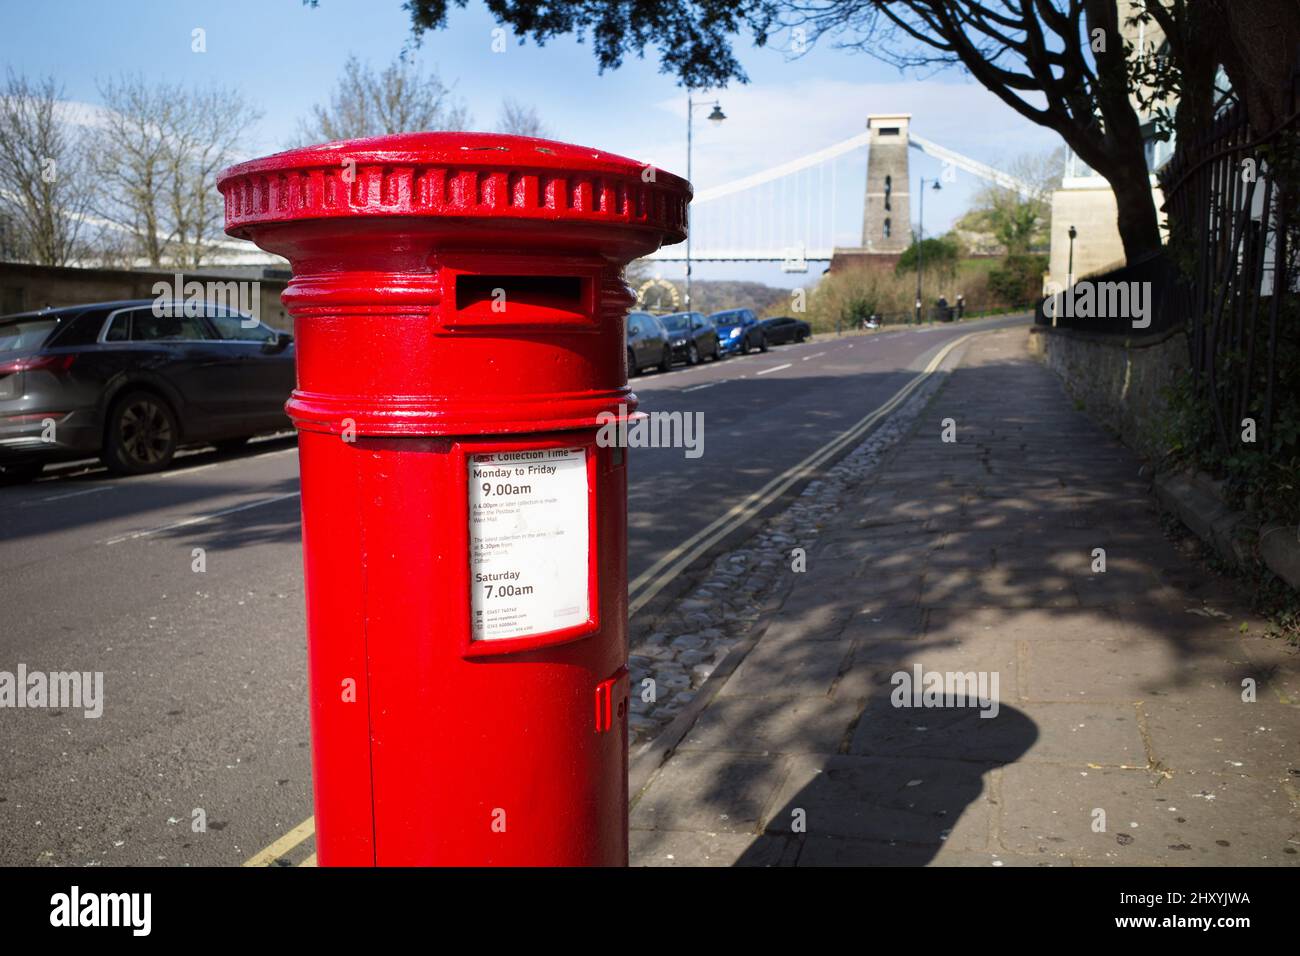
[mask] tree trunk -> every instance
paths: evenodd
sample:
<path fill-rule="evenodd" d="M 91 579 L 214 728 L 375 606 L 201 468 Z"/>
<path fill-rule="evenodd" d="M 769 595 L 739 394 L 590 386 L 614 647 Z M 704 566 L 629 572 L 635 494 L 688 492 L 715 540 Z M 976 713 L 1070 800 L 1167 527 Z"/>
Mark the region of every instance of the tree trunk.
<path fill-rule="evenodd" d="M 1222 12 L 1227 34 L 1218 38 L 1223 63 L 1232 85 L 1246 105 L 1250 124 L 1256 135 L 1270 132 L 1282 123 L 1291 110 L 1291 74 L 1297 67 L 1297 51 L 1300 46 L 1300 3 L 1295 0 L 1234 0 L 1219 0 L 1218 5 Z"/>
<path fill-rule="evenodd" d="M 1117 227 L 1127 262 L 1132 263 L 1160 249 L 1162 245 L 1156 208 L 1140 135 L 1131 141 L 1108 137 L 1100 141 L 1080 136 L 1076 129 L 1067 126 L 1056 129 L 1082 159 L 1109 183 L 1115 196 L 1117 205 Z"/>
<path fill-rule="evenodd" d="M 1161 249 L 1161 238 L 1148 170 L 1144 162 L 1139 165 L 1123 164 L 1107 172 L 1106 177 L 1112 188 L 1117 202 L 1117 224 L 1127 263 L 1131 264 Z"/>

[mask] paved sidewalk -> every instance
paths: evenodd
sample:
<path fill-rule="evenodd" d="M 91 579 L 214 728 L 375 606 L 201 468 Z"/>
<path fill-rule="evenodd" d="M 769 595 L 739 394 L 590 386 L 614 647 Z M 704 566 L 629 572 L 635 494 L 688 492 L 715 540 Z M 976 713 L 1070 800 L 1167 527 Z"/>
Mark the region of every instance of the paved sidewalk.
<path fill-rule="evenodd" d="M 646 865 L 886 864 L 897 865 L 1300 864 L 1300 657 L 1283 642 L 1271 640 L 1223 581 L 1200 570 L 1166 540 L 1133 456 L 1071 406 L 1054 375 L 1030 357 L 1020 328 L 980 336 L 892 456 L 844 502 L 837 521 L 810 537 L 808 561 L 763 633 L 632 807 L 632 863 Z M 996 717 L 980 717 L 981 706 L 895 707 L 893 675 L 920 669 L 998 681 Z M 940 441 L 944 418 L 955 419 L 955 443 Z M 1093 571 L 1096 548 L 1105 549 L 1105 573 Z M 1246 678 L 1254 680 L 1256 702 L 1242 701 Z"/>

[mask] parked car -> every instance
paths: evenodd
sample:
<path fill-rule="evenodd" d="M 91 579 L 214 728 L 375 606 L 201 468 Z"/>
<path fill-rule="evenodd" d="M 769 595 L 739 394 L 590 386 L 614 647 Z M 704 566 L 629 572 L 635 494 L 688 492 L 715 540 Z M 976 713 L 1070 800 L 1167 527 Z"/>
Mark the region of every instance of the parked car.
<path fill-rule="evenodd" d="M 9 483 L 34 479 L 47 462 L 99 456 L 114 474 L 137 474 L 166 468 L 180 445 L 212 443 L 221 448 L 236 447 L 257 434 L 289 427 L 284 406 L 296 382 L 292 337 L 239 312 L 218 305 L 177 303 L 158 309 L 154 298 L 82 305 L 0 317 L 0 479 Z"/>
<path fill-rule="evenodd" d="M 768 340 L 754 312 L 748 309 L 734 309 L 711 314 L 708 319 L 714 324 L 723 354 L 747 354 L 753 347 L 765 352 L 768 348 Z"/>
<path fill-rule="evenodd" d="M 655 316 L 647 312 L 629 312 L 627 324 L 627 354 L 629 375 L 636 375 L 646 368 L 656 367 L 663 371 L 671 370 L 672 363 L 672 353 L 667 332 Z"/>
<path fill-rule="evenodd" d="M 790 317 L 776 317 L 759 321 L 769 343 L 775 345 L 806 342 L 812 334 L 810 323 Z"/>
<path fill-rule="evenodd" d="M 708 358 L 716 361 L 722 357 L 716 327 L 700 312 L 682 312 L 661 317 L 660 322 L 668 333 L 674 361 L 681 360 L 693 366 Z"/>

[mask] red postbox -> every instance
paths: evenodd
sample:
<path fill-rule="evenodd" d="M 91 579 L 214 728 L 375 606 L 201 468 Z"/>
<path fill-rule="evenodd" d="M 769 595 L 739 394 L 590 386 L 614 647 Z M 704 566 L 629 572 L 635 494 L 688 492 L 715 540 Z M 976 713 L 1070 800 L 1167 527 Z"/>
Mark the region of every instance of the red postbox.
<path fill-rule="evenodd" d="M 597 442 L 598 425 L 636 406 L 627 384 L 625 314 L 633 299 L 622 277 L 628 261 L 685 238 L 689 185 L 677 176 L 598 150 L 535 139 L 476 133 L 415 133 L 302 148 L 232 167 L 220 176 L 228 232 L 289 259 L 294 274 L 282 298 L 294 319 L 298 385 L 286 407 L 299 430 L 318 863 L 322 865 L 624 865 L 627 860 L 626 452 Z"/>

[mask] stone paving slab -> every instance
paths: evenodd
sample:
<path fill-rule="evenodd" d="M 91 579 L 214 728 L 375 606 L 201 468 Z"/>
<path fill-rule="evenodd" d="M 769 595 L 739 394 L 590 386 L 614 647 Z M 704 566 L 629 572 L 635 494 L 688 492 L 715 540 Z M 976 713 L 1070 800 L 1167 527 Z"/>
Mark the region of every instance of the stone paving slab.
<path fill-rule="evenodd" d="M 1003 846 L 1021 855 L 1059 854 L 1078 862 L 1102 862 L 1133 865 L 1245 865 L 1295 863 L 1296 826 L 1291 801 L 1283 787 L 1243 775 L 1176 774 L 1169 780 L 1137 770 L 1096 769 L 1022 764 L 1003 769 Z M 1096 831 L 1099 811 L 1104 812 L 1105 831 Z"/>
<path fill-rule="evenodd" d="M 1005 763 L 1017 761 L 1076 762 L 1099 765 L 1145 767 L 1148 759 L 1135 707 L 1125 704 L 1095 703 L 1053 703 L 1019 708 L 1019 714 L 1009 719 L 980 717 L 978 709 L 900 709 L 885 706 L 867 712 L 857 724 L 849 752 L 887 756 L 932 756 Z"/>
<path fill-rule="evenodd" d="M 719 696 L 694 725 L 678 746 L 680 751 L 693 750 L 769 754 L 836 753 L 857 724 L 862 710 L 862 701 L 846 692 L 818 698 L 790 699 L 783 697 L 763 697 Z"/>
<path fill-rule="evenodd" d="M 843 671 L 849 669 L 854 641 L 845 639 L 814 641 L 785 640 L 766 638 L 750 653 L 719 692 L 719 696 L 826 698 Z"/>
<path fill-rule="evenodd" d="M 742 862 L 750 866 L 768 866 L 793 865 L 798 855 L 798 845 L 784 836 L 758 836 L 732 833 L 633 829 L 630 835 L 630 855 L 640 865 L 655 867 L 709 866 L 732 866 Z"/>
<path fill-rule="evenodd" d="M 1300 856 L 1300 652 L 1268 638 L 1232 585 L 1191 562 L 1165 537 L 1137 460 L 1072 406 L 1053 375 L 1025 352 L 1025 330 L 1003 330 L 973 339 L 957 368 L 869 479 L 840 484 L 816 528 L 787 525 L 778 544 L 806 547 L 808 559 L 758 638 L 636 798 L 632 814 L 632 862 L 645 865 L 892 866 L 1297 865 Z M 957 443 L 942 443 L 940 420 L 957 420 Z M 1094 570 L 1094 548 L 1105 548 L 1106 571 Z"/>
<path fill-rule="evenodd" d="M 873 866 L 899 866 L 1010 867 L 1071 865 L 1066 858 L 1026 857 L 1004 851 L 979 851 L 950 849 L 945 845 L 937 847 L 833 837 L 814 837 L 805 840 L 796 860 L 796 865 L 803 867 L 837 866 L 844 867 Z"/>
<path fill-rule="evenodd" d="M 883 604 L 871 601 L 851 615 L 841 633 L 842 637 L 855 639 L 863 645 L 890 642 L 909 642 L 922 638 L 926 625 L 925 613 L 920 607 Z"/>
<path fill-rule="evenodd" d="M 676 753 L 664 766 L 647 793 L 643 794 L 631 813 L 630 825 L 634 829 L 687 829 L 703 832 L 758 833 L 787 770 L 782 758 L 773 755 L 749 756 L 720 751 Z"/>
<path fill-rule="evenodd" d="M 957 849 L 982 849 L 988 846 L 990 804 L 980 798 L 984 789 L 984 775 L 995 766 L 989 763 L 916 757 L 884 758 L 836 755 L 827 757 L 803 756 L 788 758 L 791 764 L 765 828 L 768 833 L 797 833 L 797 826 L 804 826 L 807 833 L 923 845 L 945 844 Z"/>
<path fill-rule="evenodd" d="M 1183 667 L 1183 662 L 1176 649 L 1164 643 L 1148 642 L 1083 640 L 1045 642 L 1025 640 L 1021 644 L 1025 668 L 1024 694 L 1026 699 L 1036 701 L 1128 701 L 1142 698 L 1166 685 L 1169 674 Z"/>
<path fill-rule="evenodd" d="M 1193 773 L 1239 773 L 1262 779 L 1274 778 L 1277 783 L 1286 785 L 1288 780 L 1299 781 L 1293 745 L 1286 732 L 1288 721 L 1294 718 L 1294 713 L 1282 705 L 1265 701 L 1251 706 L 1251 721 L 1236 721 L 1232 712 L 1242 707 L 1235 690 L 1228 688 L 1225 693 L 1181 695 L 1162 700 L 1146 700 L 1142 707 L 1152 755 L 1162 765 Z"/>

